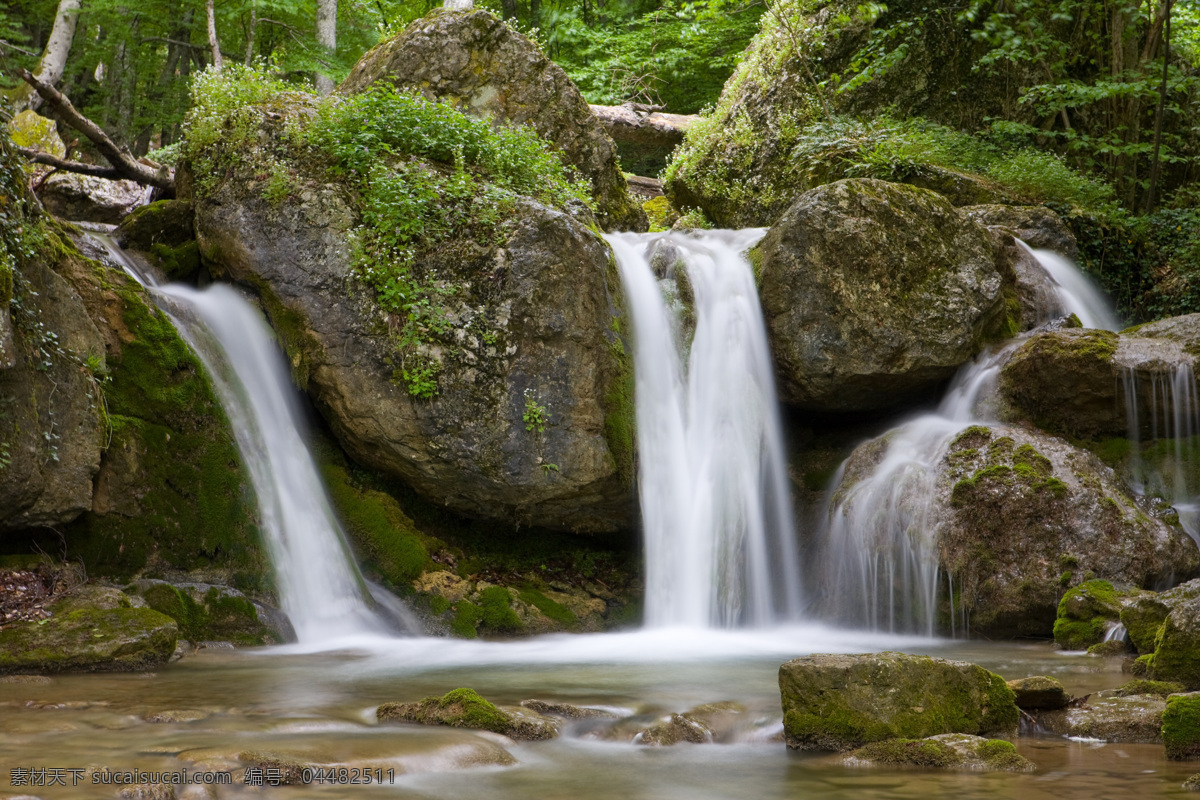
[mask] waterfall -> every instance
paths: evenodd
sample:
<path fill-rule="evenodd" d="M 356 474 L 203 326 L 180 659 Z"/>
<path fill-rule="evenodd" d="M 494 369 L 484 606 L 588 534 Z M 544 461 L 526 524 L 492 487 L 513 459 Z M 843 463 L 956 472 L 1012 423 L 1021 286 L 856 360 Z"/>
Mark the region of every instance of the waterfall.
<path fill-rule="evenodd" d="M 632 326 L 637 405 L 640 498 L 646 550 L 646 622 L 651 626 L 731 627 L 760 625 L 798 619 L 801 610 L 796 546 L 781 426 L 765 329 L 752 270 L 741 253 L 763 235 L 763 230 L 698 232 L 693 234 L 614 234 L 606 237 L 616 254 Z M 656 277 L 650 257 L 672 261 L 662 278 Z M 681 298 L 688 288 L 694 297 L 691 310 Z"/>
<path fill-rule="evenodd" d="M 965 631 L 966 621 L 953 606 L 954 589 L 951 576 L 940 571 L 936 535 L 938 521 L 934 507 L 937 467 L 953 437 L 967 426 L 995 421 L 986 405 L 1007 357 L 1029 334 L 986 352 L 960 369 L 935 412 L 921 415 L 888 432 L 878 440 L 882 453 L 867 474 L 846 477 L 844 464 L 826 498 L 822 544 L 827 569 L 821 589 L 824 604 L 843 622 L 883 631 L 934 634 L 938 629 L 937 600 L 942 590 L 951 601 L 948 626 L 952 635 Z M 1106 298 L 1075 265 L 1048 251 L 1029 250 L 1048 277 L 1056 300 L 1042 312 L 1052 319 L 1075 313 L 1084 323 L 1115 331 L 1120 325 Z"/>
<path fill-rule="evenodd" d="M 140 272 L 108 236 L 92 235 L 128 273 L 148 290 L 207 369 L 215 391 L 229 419 L 240 452 L 256 492 L 265 542 L 273 565 L 281 603 L 302 643 L 310 644 L 358 633 L 412 630 L 415 623 L 377 588 L 367 584 L 359 574 L 304 438 L 303 412 L 285 361 L 260 313 L 232 287 L 218 283 L 202 290 L 182 284 L 159 286 Z"/>

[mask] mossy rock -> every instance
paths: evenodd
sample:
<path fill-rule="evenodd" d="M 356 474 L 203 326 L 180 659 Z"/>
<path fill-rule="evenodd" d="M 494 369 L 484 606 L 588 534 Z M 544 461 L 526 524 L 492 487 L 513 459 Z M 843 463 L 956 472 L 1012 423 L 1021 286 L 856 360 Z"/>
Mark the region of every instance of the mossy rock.
<path fill-rule="evenodd" d="M 1142 592 L 1130 589 L 1118 590 L 1111 582 L 1104 580 L 1091 580 L 1080 584 L 1066 592 L 1059 603 L 1058 614 L 1054 627 L 1054 636 L 1057 643 L 1066 650 L 1084 650 L 1103 641 L 1110 627 L 1118 623 L 1124 603 Z"/>
<path fill-rule="evenodd" d="M 1031 772 L 1036 769 L 1031 762 L 1019 755 L 1011 742 L 962 734 L 943 734 L 921 739 L 897 738 L 871 743 L 845 756 L 845 763 L 854 766 L 906 766 L 933 769 L 980 771 Z"/>
<path fill-rule="evenodd" d="M 1163 715 L 1162 737 L 1168 758 L 1176 760 L 1192 760 L 1200 758 L 1200 693 L 1173 695 L 1167 698 L 1166 710 Z"/>
<path fill-rule="evenodd" d="M 1154 595 L 1147 594 L 1133 599 L 1122 607 L 1120 613 L 1120 622 L 1127 630 L 1130 640 L 1140 654 L 1153 653 L 1156 647 L 1159 632 L 1170 610 L 1168 606 Z"/>
<path fill-rule="evenodd" d="M 1007 685 L 1014 691 L 1016 705 L 1023 710 L 1051 710 L 1065 707 L 1072 700 L 1062 683 L 1056 679 L 1046 676 L 1034 676 L 1007 681 Z"/>
<path fill-rule="evenodd" d="M 1157 636 L 1155 649 L 1152 658 L 1148 663 L 1150 676 L 1154 679 L 1181 683 L 1190 690 L 1200 689 L 1200 597 L 1176 603 L 1164 621 Z"/>
<path fill-rule="evenodd" d="M 1086 704 L 1058 711 L 1040 712 L 1038 722 L 1045 731 L 1066 736 L 1115 742 L 1156 744 L 1161 741 L 1161 730 L 1165 701 L 1161 696 L 1151 693 L 1123 695 L 1114 690 L 1091 694 Z"/>
<path fill-rule="evenodd" d="M 426 725 L 437 725 L 484 730 L 523 740 L 541 740 L 553 738 L 559 733 L 557 723 L 550 719 L 522 709 L 504 710 L 491 703 L 470 688 L 458 688 L 441 697 L 429 697 L 414 703 L 384 703 L 378 707 L 376 715 L 379 722 L 403 721 Z"/>
<path fill-rule="evenodd" d="M 280 644 L 290 638 L 261 619 L 257 606 L 239 591 L 227 587 L 193 583 L 176 586 L 162 581 L 142 580 L 135 583 L 135 589 L 149 607 L 176 620 L 181 638 L 194 643 L 209 641 L 228 641 L 241 646 Z"/>
<path fill-rule="evenodd" d="M 169 617 L 147 608 L 80 608 L 36 622 L 19 623 L 0 631 L 0 673 L 123 671 L 140 671 L 153 668 L 165 663 L 175 650 L 178 627 Z"/>
<path fill-rule="evenodd" d="M 944 733 L 965 733 L 975 735 L 1002 735 L 1015 731 L 1020 717 L 1013 692 L 1001 677 L 973 664 L 891 652 L 861 655 L 814 655 L 790 661 L 780 667 L 779 678 L 783 705 L 785 738 L 789 748 L 807 750 L 851 750 L 872 742 L 895 738 L 918 739 Z"/>
<path fill-rule="evenodd" d="M 163 271 L 169 280 L 186 280 L 194 276 L 201 266 L 200 254 L 193 227 L 193 209 L 190 203 L 182 200 L 162 200 L 137 209 L 123 220 L 115 233 L 118 242 L 124 249 L 137 251 L 145 255 Z"/>
<path fill-rule="evenodd" d="M 1148 695 L 1165 698 L 1173 694 L 1179 694 L 1185 692 L 1185 687 L 1181 684 L 1173 682 L 1148 680 L 1144 679 L 1135 679 L 1124 684 L 1112 692 L 1116 696 Z"/>

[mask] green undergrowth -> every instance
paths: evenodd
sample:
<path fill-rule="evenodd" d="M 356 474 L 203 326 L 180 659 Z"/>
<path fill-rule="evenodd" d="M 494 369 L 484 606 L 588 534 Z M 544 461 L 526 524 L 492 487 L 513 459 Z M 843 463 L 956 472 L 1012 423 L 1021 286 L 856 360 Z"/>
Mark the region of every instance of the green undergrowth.
<path fill-rule="evenodd" d="M 418 399 L 436 397 L 443 360 L 437 349 L 423 346 L 435 341 L 454 348 L 453 327 L 445 303 L 461 288 L 421 262 L 421 257 L 453 238 L 473 238 L 482 249 L 502 243 L 524 197 L 558 209 L 593 205 L 587 185 L 532 128 L 498 126 L 470 117 L 453 107 L 381 82 L 356 95 L 319 98 L 251 70 L 231 67 L 219 73 L 205 72 L 195 79 L 183 156 L 193 164 L 198 195 L 210 192 L 239 164 L 250 169 L 261 182 L 263 199 L 278 207 L 299 192 L 308 178 L 340 184 L 351 197 L 358 222 L 349 232 L 354 274 L 372 288 L 395 344 L 394 379 Z M 274 127 L 269 145 L 262 145 L 260 131 Z"/>

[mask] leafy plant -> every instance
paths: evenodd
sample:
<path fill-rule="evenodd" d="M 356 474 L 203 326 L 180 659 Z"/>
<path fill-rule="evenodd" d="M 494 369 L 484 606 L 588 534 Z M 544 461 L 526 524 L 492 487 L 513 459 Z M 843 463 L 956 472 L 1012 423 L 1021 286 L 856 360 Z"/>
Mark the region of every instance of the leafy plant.
<path fill-rule="evenodd" d="M 547 408 L 538 402 L 532 389 L 527 388 L 524 393 L 524 406 L 523 419 L 527 431 L 540 433 L 544 432 L 548 422 Z"/>

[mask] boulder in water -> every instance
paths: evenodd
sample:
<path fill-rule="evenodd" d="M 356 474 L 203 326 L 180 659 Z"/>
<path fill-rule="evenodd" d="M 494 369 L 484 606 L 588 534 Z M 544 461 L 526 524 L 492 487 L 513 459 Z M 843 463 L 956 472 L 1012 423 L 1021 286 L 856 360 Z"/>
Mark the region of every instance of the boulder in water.
<path fill-rule="evenodd" d="M 1034 772 L 1034 764 L 1018 754 L 1012 743 L 1001 739 L 991 739 L 960 733 L 948 733 L 920 739 L 892 739 L 871 743 L 847 755 L 843 761 L 849 766 L 901 766 L 982 772 Z"/>
<path fill-rule="evenodd" d="M 813 655 L 789 661 L 780 667 L 779 678 L 784 716 L 785 739 L 789 748 L 805 750 L 850 750 L 872 742 L 896 738 L 916 739 L 944 733 L 964 733 L 976 735 L 1005 735 L 1015 731 L 1020 717 L 1013 692 L 1001 677 L 974 664 L 889 652 L 859 655 Z"/>
<path fill-rule="evenodd" d="M 929 191 L 875 180 L 844 180 L 815 189 L 800 197 L 766 235 L 758 250 L 762 281 L 762 302 L 783 399 L 792 405 L 813 411 L 856 411 L 888 407 L 936 389 L 988 342 L 1016 332 L 1006 299 L 1006 279 L 997 268 L 993 242 L 986 229 L 959 214 L 945 199 Z"/>
<path fill-rule="evenodd" d="M 1072 698 L 1059 680 L 1046 676 L 1034 676 L 1007 681 L 1007 685 L 1014 691 L 1017 706 L 1024 710 L 1052 710 L 1066 707 Z"/>
<path fill-rule="evenodd" d="M 1162 738 L 1168 758 L 1176 760 L 1192 760 L 1200 758 L 1200 692 L 1173 695 L 1167 698 L 1162 721 Z"/>
<path fill-rule="evenodd" d="M 193 643 L 212 641 L 227 641 L 237 645 L 253 645 L 276 644 L 295 640 L 295 634 L 285 615 L 274 609 L 269 609 L 252 601 L 239 591 L 230 587 L 198 583 L 181 583 L 177 585 L 154 579 L 141 579 L 134 584 L 134 589 L 150 608 L 174 619 L 179 627 L 179 636 Z"/>
<path fill-rule="evenodd" d="M 525 708 L 500 708 L 486 700 L 471 689 L 461 688 L 452 691 L 441 697 L 429 697 L 417 702 L 405 703 L 384 703 L 377 708 L 376 717 L 381 722 L 411 722 L 426 725 L 437 725 L 484 730 L 522 740 L 542 740 L 554 738 L 558 735 L 559 722 Z"/>
<path fill-rule="evenodd" d="M 598 219 L 605 230 L 647 230 L 647 215 L 631 196 L 617 160 L 617 148 L 566 73 L 543 53 L 539 45 L 484 9 L 464 12 L 438 11 L 409 25 L 404 31 L 374 48 L 361 58 L 338 90 L 344 94 L 361 91 L 378 81 L 388 81 L 450 103 L 475 116 L 485 116 L 501 123 L 528 125 L 562 152 L 566 163 L 576 168 L 591 184 Z"/>
<path fill-rule="evenodd" d="M 1079 584 L 1065 593 L 1059 603 L 1054 629 L 1054 636 L 1057 643 L 1066 650 L 1087 650 L 1105 640 L 1109 630 L 1119 623 L 1124 606 L 1146 593 L 1128 586 L 1116 587 L 1107 580 L 1092 579 Z"/>
<path fill-rule="evenodd" d="M 1113 691 L 1096 693 L 1089 696 L 1086 703 L 1060 711 L 1043 712 L 1037 715 L 1038 724 L 1046 731 L 1066 736 L 1114 742 L 1155 744 L 1162 741 L 1161 732 L 1166 701 L 1162 697 L 1148 694 L 1121 695 Z"/>

